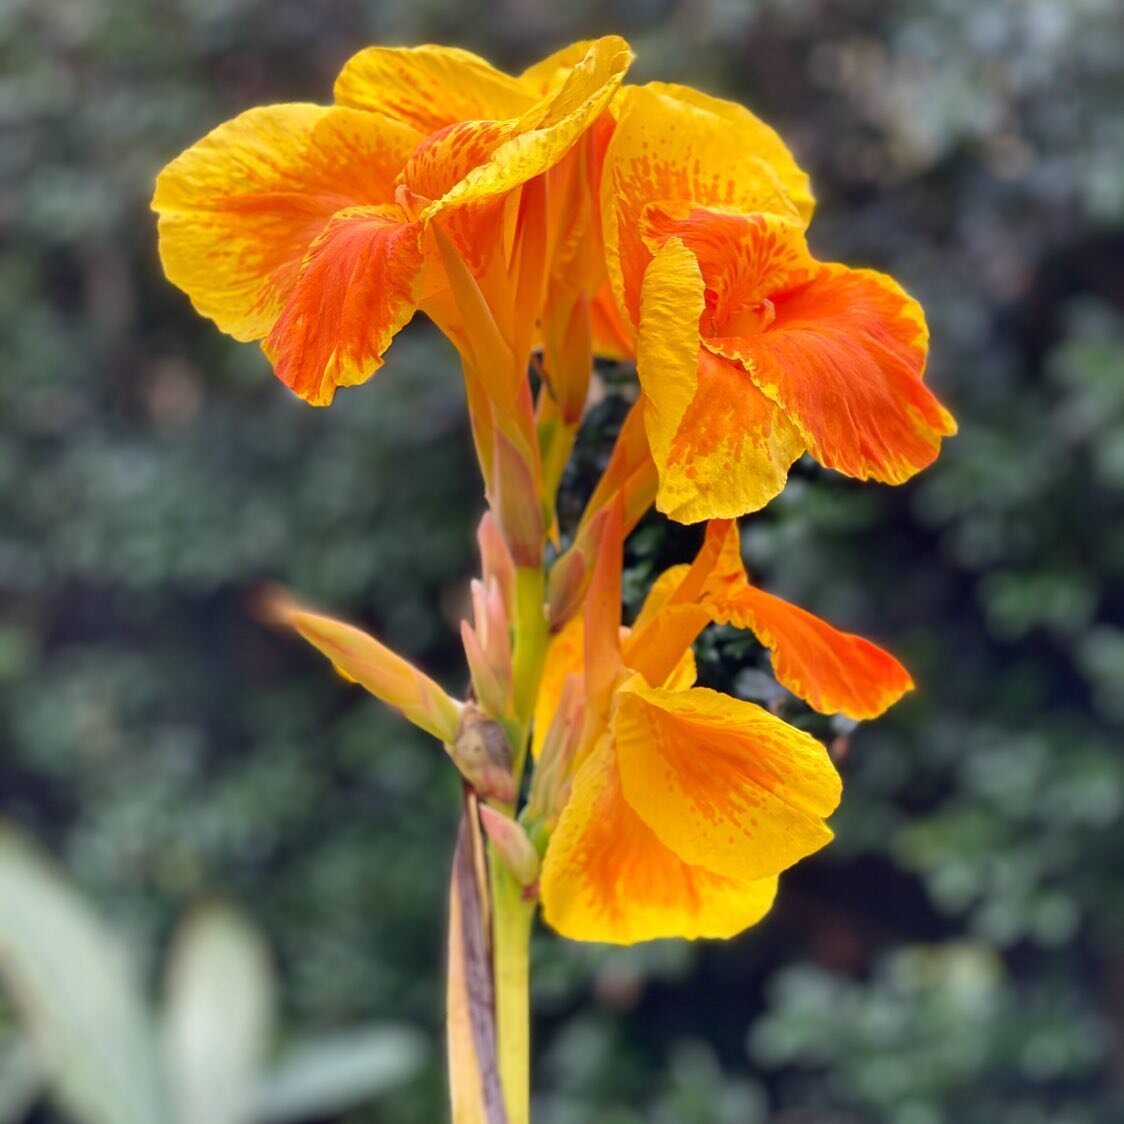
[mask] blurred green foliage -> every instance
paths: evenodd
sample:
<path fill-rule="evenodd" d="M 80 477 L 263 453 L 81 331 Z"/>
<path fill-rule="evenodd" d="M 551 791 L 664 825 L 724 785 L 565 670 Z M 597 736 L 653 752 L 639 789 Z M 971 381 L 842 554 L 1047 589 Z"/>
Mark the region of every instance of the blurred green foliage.
<path fill-rule="evenodd" d="M 220 890 L 241 902 L 265 930 L 283 975 L 280 1040 L 376 1017 L 424 1031 L 429 1053 L 416 1079 L 341 1120 L 431 1124 L 445 1111 L 440 1044 L 441 924 L 457 785 L 433 748 L 252 617 L 253 590 L 270 579 L 363 621 L 456 689 L 461 673 L 450 626 L 460 614 L 480 499 L 451 352 L 420 323 L 396 344 L 384 372 L 325 412 L 291 401 L 255 350 L 223 339 L 161 278 L 147 199 L 156 169 L 211 126 L 250 105 L 281 99 L 326 100 L 339 63 L 366 42 L 454 41 L 518 67 L 571 38 L 611 29 L 630 36 L 639 57 L 633 77 L 683 80 L 743 100 L 780 128 L 813 174 L 821 205 L 811 236 L 820 255 L 890 269 L 924 302 L 934 336 L 930 377 L 963 425 L 935 468 L 900 490 L 854 484 L 803 466 L 782 498 L 743 527 L 749 566 L 769 587 L 894 648 L 915 672 L 920 691 L 873 727 L 834 727 L 848 789 L 831 849 L 792 873 L 770 920 L 731 944 L 614 950 L 538 941 L 536 1081 L 542 1124 L 752 1124 L 769 1120 L 826 1124 L 1101 1124 L 1122 1119 L 1124 754 L 1124 11 L 1116 0 L 941 0 L 914 6 L 883 0 L 612 0 L 602 5 L 430 0 L 9 0 L 0 10 L 0 809 L 46 841 L 137 949 L 165 947 L 176 918 L 200 895 Z M 719 630 L 701 645 L 703 676 L 757 697 L 774 693 L 758 650 Z M 655 568 L 690 554 L 696 533 L 647 525 L 636 535 L 627 589 L 635 601 Z M 620 411 L 610 401 L 593 414 L 568 486 L 581 495 Z"/>

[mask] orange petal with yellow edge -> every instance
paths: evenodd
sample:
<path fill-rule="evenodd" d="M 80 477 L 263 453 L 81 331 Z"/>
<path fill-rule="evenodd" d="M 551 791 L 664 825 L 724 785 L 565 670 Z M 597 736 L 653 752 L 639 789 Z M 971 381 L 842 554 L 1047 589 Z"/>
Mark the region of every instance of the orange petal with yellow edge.
<path fill-rule="evenodd" d="M 803 439 L 783 411 L 761 393 L 742 369 L 699 347 L 698 320 L 705 305 L 703 280 L 695 257 L 678 238 L 670 238 L 652 261 L 645 276 L 638 349 L 637 370 L 646 401 L 645 421 L 652 454 L 660 477 L 656 508 L 678 521 L 688 523 L 710 518 L 737 516 L 761 508 L 783 489 L 789 468 L 804 450 Z"/>
<path fill-rule="evenodd" d="M 419 246 L 420 224 L 404 222 L 397 207 L 347 209 L 334 216 L 312 247 L 290 298 L 263 346 L 281 379 L 298 395 L 316 406 L 330 404 L 336 388 L 364 382 L 381 364 L 384 351 L 413 314 L 422 257 Z"/>
<path fill-rule="evenodd" d="M 406 124 L 426 135 L 457 122 L 502 119 L 520 115 L 535 102 L 534 88 L 516 77 L 505 74 L 480 57 L 462 49 L 431 45 L 408 48 L 369 47 L 348 59 L 336 81 L 333 93 L 338 104 L 376 112 Z"/>
<path fill-rule="evenodd" d="M 855 478 L 901 484 L 937 457 L 942 437 L 956 433 L 955 422 L 922 381 L 927 354 L 928 334 L 922 310 L 891 278 L 870 270 L 855 270 L 839 265 L 825 265 L 806 283 L 772 297 L 772 321 L 755 333 L 707 340 L 705 345 L 714 353 L 741 364 L 758 387 L 786 411 L 806 440 L 810 453 L 822 464 Z"/>
<path fill-rule="evenodd" d="M 626 944 L 666 937 L 697 938 L 728 938 L 756 923 L 769 911 L 776 893 L 776 878 L 753 880 L 724 877 L 685 862 L 644 823 L 623 796 L 612 745 L 606 738 L 579 770 L 545 856 L 539 888 L 546 922 L 570 939 Z"/>
<path fill-rule="evenodd" d="M 685 862 L 728 877 L 754 879 L 771 877 L 829 842 L 833 835 L 823 821 L 838 805 L 842 783 L 825 749 L 819 742 L 758 706 L 701 687 L 678 692 L 650 687 L 635 675 L 617 691 L 612 726 L 623 796 L 646 825 Z"/>
<path fill-rule="evenodd" d="M 613 105 L 618 121 L 606 152 L 601 184 L 601 204 L 607 269 L 617 303 L 627 322 L 638 324 L 641 282 L 652 255 L 643 238 L 641 219 L 645 206 L 660 201 L 692 201 L 700 205 L 775 213 L 806 220 L 812 209 L 808 181 L 777 134 L 743 107 L 676 86 L 655 83 L 623 90 Z"/>
<path fill-rule="evenodd" d="M 350 109 L 293 104 L 254 108 L 221 125 L 174 160 L 158 175 L 152 206 L 159 215 L 159 251 L 167 277 L 187 293 L 196 309 L 233 337 L 245 341 L 265 337 L 290 297 L 308 249 L 337 211 L 360 205 L 383 205 L 393 203 L 396 176 L 421 138 L 413 129 L 378 116 Z"/>
<path fill-rule="evenodd" d="M 857 720 L 876 718 L 914 687 L 909 673 L 892 655 L 862 637 L 839 630 L 801 608 L 752 586 L 745 575 L 736 523 L 714 521 L 707 527 L 708 546 L 720 544 L 701 599 L 714 621 L 751 631 L 771 651 L 774 673 L 781 684 L 822 714 L 842 713 Z"/>

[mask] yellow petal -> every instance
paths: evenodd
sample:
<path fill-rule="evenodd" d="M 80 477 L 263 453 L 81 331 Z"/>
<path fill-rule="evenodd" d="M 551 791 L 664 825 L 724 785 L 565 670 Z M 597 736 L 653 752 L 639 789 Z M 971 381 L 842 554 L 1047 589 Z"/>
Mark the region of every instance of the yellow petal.
<path fill-rule="evenodd" d="M 771 877 L 829 842 L 833 835 L 823 821 L 838 805 L 842 783 L 822 744 L 758 706 L 701 687 L 679 692 L 649 687 L 636 675 L 618 690 L 612 724 L 623 795 L 640 818 L 685 862 L 728 877 L 756 879 Z"/>
<path fill-rule="evenodd" d="M 430 134 L 448 125 L 461 121 L 502 119 L 519 116 L 534 103 L 534 95 L 520 79 L 501 72 L 480 57 L 459 48 L 425 45 L 412 48 L 369 47 L 348 60 L 336 81 L 333 93 L 338 104 L 376 112 L 405 123 L 424 134 Z"/>
<path fill-rule="evenodd" d="M 753 880 L 723 877 L 687 863 L 669 849 L 637 815 L 623 797 L 611 742 L 606 738 L 579 770 L 570 796 L 547 848 L 540 885 L 545 921 L 570 939 L 627 944 L 664 937 L 727 938 L 754 924 L 768 912 L 776 893 L 776 878 Z"/>
<path fill-rule="evenodd" d="M 643 287 L 637 368 L 646 401 L 645 424 L 659 479 L 656 507 L 677 521 L 687 523 L 709 518 L 733 517 L 760 509 L 784 488 L 789 467 L 803 453 L 804 443 L 796 426 L 754 384 L 742 369 L 701 349 L 697 323 L 705 305 L 703 279 L 696 258 L 677 237 L 669 238 L 647 269 Z"/>
<path fill-rule="evenodd" d="M 523 184 L 557 164 L 607 107 L 620 85 L 632 57 L 626 42 L 618 37 L 609 36 L 592 42 L 583 58 L 574 65 L 564 81 L 519 116 L 511 136 L 499 143 L 487 159 L 469 172 L 422 213 L 428 220 L 445 208 L 499 195 Z"/>
<path fill-rule="evenodd" d="M 623 89 L 612 107 L 619 120 L 607 150 L 601 184 L 601 202 L 607 270 L 618 306 L 632 325 L 638 322 L 641 281 L 652 255 L 642 238 L 641 219 L 644 208 L 654 202 L 689 201 L 702 205 L 807 218 L 812 204 L 806 178 L 776 133 L 742 107 L 675 86 L 655 83 Z"/>
<path fill-rule="evenodd" d="M 421 137 L 414 130 L 381 117 L 350 109 L 293 104 L 254 108 L 221 125 L 169 164 L 158 176 L 152 206 L 159 215 L 159 251 L 167 277 L 188 294 L 197 310 L 240 341 L 266 336 L 292 292 L 305 255 L 335 213 L 352 206 L 393 204 L 396 177 Z"/>

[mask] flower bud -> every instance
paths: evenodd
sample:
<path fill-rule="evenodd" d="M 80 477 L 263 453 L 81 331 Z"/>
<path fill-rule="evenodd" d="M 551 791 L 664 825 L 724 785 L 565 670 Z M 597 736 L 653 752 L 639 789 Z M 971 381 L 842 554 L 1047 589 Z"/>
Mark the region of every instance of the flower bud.
<path fill-rule="evenodd" d="M 506 611 L 509 617 L 514 611 L 515 564 L 510 551 L 495 517 L 491 512 L 485 512 L 478 527 L 477 538 L 482 564 L 482 574 L 486 585 L 493 580 L 498 584 Z"/>
<path fill-rule="evenodd" d="M 504 805 L 514 804 L 516 797 L 516 788 L 512 768 L 511 750 L 505 732 L 499 723 L 485 715 L 480 708 L 467 702 L 462 709 L 460 727 L 454 741 L 447 746 L 455 766 L 482 798 L 492 800 Z"/>
<path fill-rule="evenodd" d="M 540 567 L 545 533 L 543 516 L 533 467 L 529 462 L 529 455 L 498 428 L 494 436 L 494 455 L 492 508 L 495 512 L 516 566 Z"/>
<path fill-rule="evenodd" d="M 515 820 L 485 805 L 479 805 L 481 823 L 488 838 L 520 885 L 527 887 L 532 886 L 538 879 L 541 865 L 540 858 L 525 829 Z"/>

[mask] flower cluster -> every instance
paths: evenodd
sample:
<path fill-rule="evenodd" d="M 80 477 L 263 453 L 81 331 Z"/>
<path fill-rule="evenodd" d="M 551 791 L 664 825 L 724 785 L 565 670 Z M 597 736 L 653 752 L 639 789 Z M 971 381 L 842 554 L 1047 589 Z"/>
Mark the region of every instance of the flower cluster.
<path fill-rule="evenodd" d="M 275 595 L 270 609 L 355 680 L 443 742 L 480 799 L 486 834 L 556 931 L 576 939 L 629 943 L 664 936 L 727 937 L 758 921 L 771 906 L 779 873 L 832 838 L 825 821 L 840 800 L 840 778 L 821 743 L 759 706 L 697 686 L 692 643 L 714 621 L 750 631 L 771 653 L 777 680 L 817 711 L 864 719 L 879 715 L 913 685 L 893 656 L 752 585 L 742 565 L 736 519 L 761 508 L 783 489 L 790 467 L 803 453 L 846 476 L 899 484 L 931 462 L 955 424 L 922 381 L 928 336 L 921 308 L 889 276 L 814 259 L 805 240 L 814 205 L 807 177 L 777 134 L 743 107 L 670 84 L 623 85 L 632 53 L 621 38 L 577 43 L 513 77 L 456 48 L 365 49 L 343 66 L 331 106 L 289 104 L 253 109 L 212 131 L 160 173 L 154 199 L 164 271 L 227 334 L 261 343 L 282 383 L 314 405 L 371 376 L 395 335 L 420 309 L 457 347 L 488 509 L 479 531 L 483 567 L 461 635 L 474 690 L 462 702 L 364 632 Z M 563 537 L 555 497 L 586 407 L 595 357 L 635 361 L 639 394 L 578 526 Z M 652 505 L 675 521 L 708 523 L 698 557 L 659 576 L 632 626 L 621 626 L 621 567 L 625 537 Z"/>

